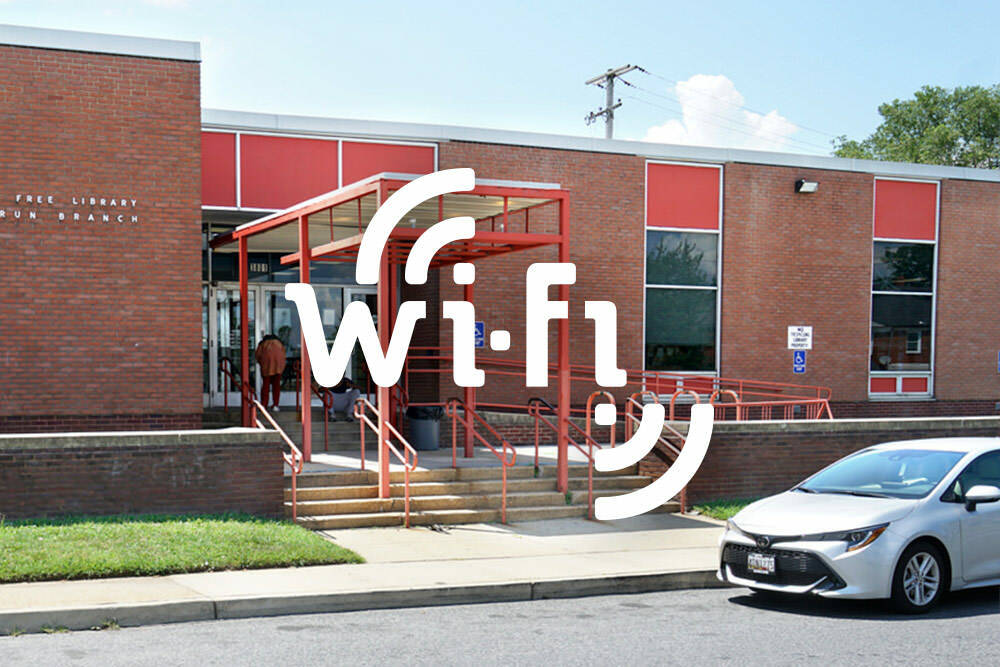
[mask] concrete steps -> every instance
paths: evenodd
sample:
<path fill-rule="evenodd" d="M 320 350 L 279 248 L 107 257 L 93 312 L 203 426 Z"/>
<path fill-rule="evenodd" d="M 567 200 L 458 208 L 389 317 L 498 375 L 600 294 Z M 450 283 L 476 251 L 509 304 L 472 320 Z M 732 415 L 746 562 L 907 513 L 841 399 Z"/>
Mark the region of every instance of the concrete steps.
<path fill-rule="evenodd" d="M 391 473 L 391 498 L 378 498 L 377 473 L 370 470 L 303 474 L 298 479 L 297 521 L 302 525 L 315 530 L 378 526 L 395 526 L 404 524 L 404 488 L 402 471 Z M 410 501 L 411 525 L 453 524 L 501 521 L 502 485 L 500 468 L 431 469 L 411 472 Z M 508 470 L 507 522 L 586 516 L 588 512 L 587 471 L 586 466 L 570 466 L 570 493 L 560 493 L 556 487 L 555 467 L 541 467 L 537 476 L 531 466 L 519 466 Z M 650 478 L 637 475 L 633 469 L 612 473 L 594 473 L 595 498 L 622 494 L 649 484 Z M 286 515 L 291 516 L 291 487 L 286 483 L 285 498 Z M 666 503 L 659 511 L 680 511 L 677 503 Z"/>

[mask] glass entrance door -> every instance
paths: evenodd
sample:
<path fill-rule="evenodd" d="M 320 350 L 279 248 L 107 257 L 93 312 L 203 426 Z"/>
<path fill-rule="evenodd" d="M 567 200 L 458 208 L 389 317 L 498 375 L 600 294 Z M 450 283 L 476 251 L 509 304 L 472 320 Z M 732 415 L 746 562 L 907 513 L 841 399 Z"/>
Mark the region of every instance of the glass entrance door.
<path fill-rule="evenodd" d="M 222 369 L 224 367 L 229 368 L 234 378 L 228 382 L 228 402 L 230 406 L 239 405 L 240 395 L 237 383 L 241 381 L 241 319 L 240 294 L 238 286 L 220 286 L 212 289 L 211 308 L 209 315 L 210 342 L 208 363 L 212 405 L 221 406 L 225 402 L 223 394 L 227 388 L 227 378 Z M 252 356 L 254 347 L 259 339 L 257 328 L 257 298 L 256 291 L 252 286 L 248 292 L 248 330 L 250 341 L 250 360 L 249 379 L 253 387 L 258 387 L 257 368 Z"/>
<path fill-rule="evenodd" d="M 281 386 L 281 405 L 294 405 L 298 382 L 296 367 L 301 359 L 301 330 L 296 305 L 284 298 L 284 285 L 263 285 L 261 299 L 263 308 L 261 336 L 271 333 L 277 336 L 285 346 L 287 363 Z M 313 285 L 328 350 L 331 347 L 339 327 L 343 311 L 343 288 L 339 286 Z M 314 405 L 319 405 L 318 399 L 314 399 Z"/>
<path fill-rule="evenodd" d="M 374 384 L 371 383 L 368 369 L 357 345 L 355 345 L 348 373 L 354 384 L 364 393 L 369 390 L 374 391 Z M 361 301 L 366 302 L 372 315 L 377 330 L 378 325 L 377 318 L 377 292 L 375 288 L 355 287 L 344 288 L 344 307 L 355 301 Z M 369 400 L 373 400 L 373 396 L 369 395 Z"/>
<path fill-rule="evenodd" d="M 301 357 L 301 332 L 296 306 L 284 298 L 284 284 L 253 284 L 248 287 L 248 317 L 250 380 L 259 396 L 261 386 L 257 364 L 254 358 L 255 347 L 266 334 L 275 334 L 285 346 L 287 363 L 281 385 L 281 406 L 295 405 L 298 380 L 295 368 Z M 241 369 L 240 324 L 240 296 L 238 284 L 222 284 L 210 290 L 207 317 L 209 341 L 206 372 L 210 395 L 209 404 L 216 407 L 225 405 L 226 377 L 220 367 L 220 361 L 228 359 L 228 365 L 238 383 Z M 374 316 L 376 312 L 376 291 L 371 288 L 313 285 L 328 349 L 332 346 L 341 322 L 345 303 L 365 300 Z M 359 350 L 356 345 L 347 373 L 363 392 L 368 383 L 368 373 Z M 238 406 L 240 401 L 239 389 L 230 381 L 228 400 L 229 406 Z"/>

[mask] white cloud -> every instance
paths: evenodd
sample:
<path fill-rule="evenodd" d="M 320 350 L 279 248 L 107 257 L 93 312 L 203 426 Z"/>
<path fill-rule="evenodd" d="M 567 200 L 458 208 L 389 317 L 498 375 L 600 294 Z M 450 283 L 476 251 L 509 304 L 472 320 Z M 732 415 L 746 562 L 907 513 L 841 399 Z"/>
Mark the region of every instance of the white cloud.
<path fill-rule="evenodd" d="M 774 110 L 764 115 L 744 109 L 745 100 L 731 80 L 723 75 L 697 74 L 685 81 L 678 82 L 674 91 L 681 105 L 681 119 L 670 119 L 661 125 L 649 127 L 643 140 L 656 142 L 765 150 L 788 150 L 788 139 L 798 131 L 798 127 Z"/>
<path fill-rule="evenodd" d="M 173 9 L 186 7 L 188 4 L 188 0 L 143 0 L 145 4 L 161 7 Z"/>

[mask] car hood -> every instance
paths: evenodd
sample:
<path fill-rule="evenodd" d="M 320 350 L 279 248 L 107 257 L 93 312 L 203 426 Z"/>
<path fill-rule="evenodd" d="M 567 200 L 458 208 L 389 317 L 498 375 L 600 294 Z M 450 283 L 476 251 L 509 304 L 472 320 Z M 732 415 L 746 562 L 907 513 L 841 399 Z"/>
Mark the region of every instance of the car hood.
<path fill-rule="evenodd" d="M 919 500 L 859 497 L 848 495 L 819 493 L 815 494 L 793 491 L 789 491 L 754 502 L 735 515 L 732 520 L 739 528 L 748 532 L 780 536 L 803 535 L 851 530 L 898 520 L 910 513 L 918 505 Z"/>

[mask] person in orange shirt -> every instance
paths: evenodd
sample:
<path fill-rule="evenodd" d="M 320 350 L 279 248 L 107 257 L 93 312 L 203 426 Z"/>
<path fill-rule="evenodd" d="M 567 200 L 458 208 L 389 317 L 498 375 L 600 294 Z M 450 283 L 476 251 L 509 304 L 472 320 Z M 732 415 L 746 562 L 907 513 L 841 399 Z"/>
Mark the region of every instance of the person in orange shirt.
<path fill-rule="evenodd" d="M 273 397 L 273 412 L 279 411 L 281 377 L 286 365 L 286 352 L 281 340 L 273 334 L 265 335 L 255 350 L 255 358 L 259 365 L 262 378 L 262 403 L 267 409 L 269 390 Z"/>

